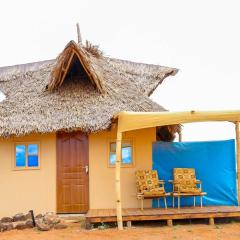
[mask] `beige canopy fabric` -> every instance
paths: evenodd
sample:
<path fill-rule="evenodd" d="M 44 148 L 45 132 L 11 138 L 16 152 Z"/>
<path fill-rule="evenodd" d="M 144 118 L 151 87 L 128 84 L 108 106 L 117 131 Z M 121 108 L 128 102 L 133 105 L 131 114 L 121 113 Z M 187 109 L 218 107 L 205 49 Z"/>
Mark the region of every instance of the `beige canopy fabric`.
<path fill-rule="evenodd" d="M 240 121 L 240 110 L 234 110 L 230 111 L 199 111 L 177 112 L 121 112 L 115 116 L 118 118 L 118 132 L 122 132 L 151 127 L 177 124 L 195 122 L 218 121 L 224 121 L 235 122 Z"/>

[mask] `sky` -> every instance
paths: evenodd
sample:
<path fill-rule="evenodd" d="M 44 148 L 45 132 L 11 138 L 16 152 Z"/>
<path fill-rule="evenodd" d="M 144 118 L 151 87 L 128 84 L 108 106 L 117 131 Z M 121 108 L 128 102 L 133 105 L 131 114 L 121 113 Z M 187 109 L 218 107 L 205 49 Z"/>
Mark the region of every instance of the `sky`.
<path fill-rule="evenodd" d="M 240 49 L 240 34 L 239 30 L 240 16 L 239 12 L 240 2 L 232 0 L 203 0 L 199 1 L 187 0 L 114 0 L 90 0 L 86 1 L 78 0 L 43 0 L 39 1 L 25 0 L 9 0 L 0 2 L 0 27 L 1 31 L 0 58 L 0 66 L 13 65 L 55 58 L 70 40 L 77 40 L 76 23 L 79 23 L 83 40 L 88 40 L 95 44 L 99 45 L 107 56 L 141 62 L 156 64 L 178 68 L 179 72 L 176 76 L 167 78 L 151 97 L 155 101 L 172 111 L 199 110 L 215 110 L 238 109 L 240 104 L 239 85 L 238 81 L 240 77 L 239 67 Z M 183 140 L 209 140 L 234 138 L 234 125 L 229 123 L 195 123 L 184 125 Z"/>

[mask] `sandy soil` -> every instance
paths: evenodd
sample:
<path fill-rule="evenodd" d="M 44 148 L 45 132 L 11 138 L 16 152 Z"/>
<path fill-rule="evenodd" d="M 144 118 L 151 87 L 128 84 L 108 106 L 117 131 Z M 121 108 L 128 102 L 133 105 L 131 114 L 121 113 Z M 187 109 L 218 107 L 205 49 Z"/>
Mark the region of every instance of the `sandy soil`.
<path fill-rule="evenodd" d="M 66 239 L 77 240 L 81 239 L 92 240 L 103 240 L 108 239 L 115 240 L 119 239 L 123 240 L 127 239 L 140 240 L 138 239 L 155 240 L 169 240 L 173 239 L 182 240 L 226 240 L 240 240 L 240 222 L 234 222 L 232 223 L 217 224 L 214 226 L 210 226 L 206 224 L 200 223 L 191 224 L 187 223 L 183 224 L 179 224 L 172 227 L 162 226 L 160 223 L 136 225 L 130 229 L 125 229 L 122 231 L 117 231 L 115 228 L 111 229 L 100 230 L 96 229 L 92 230 L 86 230 L 80 229 L 79 224 L 72 224 L 68 229 L 60 230 L 54 230 L 47 232 L 41 232 L 33 229 L 27 230 L 15 230 L 7 232 L 0 233 L 0 240 L 59 240 Z"/>

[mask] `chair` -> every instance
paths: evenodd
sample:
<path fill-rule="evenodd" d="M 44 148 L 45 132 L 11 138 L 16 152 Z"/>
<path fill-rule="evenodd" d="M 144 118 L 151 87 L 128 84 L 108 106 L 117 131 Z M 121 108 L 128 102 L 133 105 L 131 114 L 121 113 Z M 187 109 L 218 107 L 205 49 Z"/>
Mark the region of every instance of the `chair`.
<path fill-rule="evenodd" d="M 164 198 L 164 204 L 166 209 L 167 207 L 166 200 L 166 196 L 169 196 L 170 194 L 165 192 L 164 185 L 164 181 L 158 179 L 158 175 L 156 170 L 140 170 L 135 172 L 137 189 L 137 197 L 141 202 L 141 210 L 143 210 L 143 200 L 146 199 L 158 199 L 158 208 L 159 206 L 159 202 L 161 197 Z"/>
<path fill-rule="evenodd" d="M 174 168 L 173 172 L 174 180 L 170 180 L 170 181 L 173 185 L 172 195 L 173 199 L 173 209 L 174 207 L 174 201 L 176 196 L 178 199 L 178 208 L 180 208 L 180 197 L 183 196 L 193 196 L 194 198 L 194 208 L 196 204 L 196 196 L 200 196 L 200 204 L 202 208 L 202 196 L 206 195 L 208 193 L 202 191 L 201 181 L 196 179 L 195 170 L 196 169 L 190 168 Z"/>

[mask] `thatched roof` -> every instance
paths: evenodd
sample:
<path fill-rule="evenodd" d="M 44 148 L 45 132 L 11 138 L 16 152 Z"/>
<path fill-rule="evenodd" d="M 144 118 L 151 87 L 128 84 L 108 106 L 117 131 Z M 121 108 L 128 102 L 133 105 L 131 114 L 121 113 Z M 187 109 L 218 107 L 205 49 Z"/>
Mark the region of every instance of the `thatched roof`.
<path fill-rule="evenodd" d="M 148 64 L 138 63 L 105 57 L 92 49 L 85 46 L 79 45 L 71 41 L 66 47 L 56 60 L 52 60 L 20 65 L 0 68 L 0 90 L 6 95 L 6 99 L 0 103 L 0 136 L 23 135 L 37 132 L 42 133 L 56 132 L 61 130 L 70 131 L 78 129 L 84 132 L 96 132 L 109 128 L 113 116 L 120 111 L 164 111 L 164 108 L 149 99 L 149 96 L 154 90 L 167 76 L 176 74 L 177 69 Z"/>

